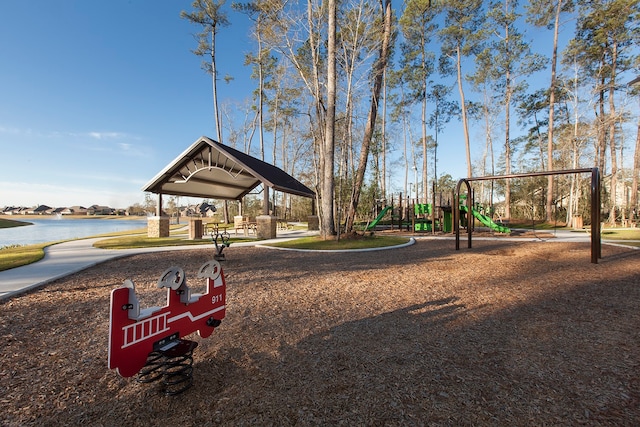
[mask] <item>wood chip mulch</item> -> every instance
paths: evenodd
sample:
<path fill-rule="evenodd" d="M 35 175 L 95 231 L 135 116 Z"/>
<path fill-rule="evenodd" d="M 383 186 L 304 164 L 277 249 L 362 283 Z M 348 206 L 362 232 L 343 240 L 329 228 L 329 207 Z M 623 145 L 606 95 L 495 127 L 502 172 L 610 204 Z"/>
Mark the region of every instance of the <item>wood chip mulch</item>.
<path fill-rule="evenodd" d="M 123 378 L 107 368 L 107 353 L 110 292 L 128 278 L 134 279 L 143 307 L 164 303 L 165 293 L 155 287 L 159 275 L 172 264 L 184 268 L 191 286 L 197 288 L 196 270 L 214 254 L 210 249 L 154 253 L 113 260 L 52 283 L 36 291 L 0 303 L 0 425 L 182 426 L 397 425 L 461 426 L 466 425 L 547 425 L 640 426 L 640 251 L 604 245 L 600 264 L 590 264 L 590 245 L 548 242 L 474 241 L 474 248 L 455 251 L 453 240 L 424 240 L 403 249 L 343 254 L 287 252 L 255 247 L 229 247 L 223 264 L 228 288 L 226 319 L 210 338 L 200 339 L 194 354 L 194 387 L 176 397 L 163 396 L 154 385 Z"/>

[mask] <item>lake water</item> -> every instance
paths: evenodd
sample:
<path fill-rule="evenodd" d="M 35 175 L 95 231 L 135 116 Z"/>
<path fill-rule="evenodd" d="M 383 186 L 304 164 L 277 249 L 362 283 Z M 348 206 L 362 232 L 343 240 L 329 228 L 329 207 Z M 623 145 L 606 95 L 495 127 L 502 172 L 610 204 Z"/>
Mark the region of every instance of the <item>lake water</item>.
<path fill-rule="evenodd" d="M 86 237 L 107 233 L 140 229 L 147 228 L 147 218 L 141 219 L 126 220 L 112 219 L 58 219 L 54 218 L 38 219 L 30 219 L 11 218 L 32 223 L 32 225 L 8 228 L 0 228 L 0 248 L 12 245 L 25 245 Z"/>

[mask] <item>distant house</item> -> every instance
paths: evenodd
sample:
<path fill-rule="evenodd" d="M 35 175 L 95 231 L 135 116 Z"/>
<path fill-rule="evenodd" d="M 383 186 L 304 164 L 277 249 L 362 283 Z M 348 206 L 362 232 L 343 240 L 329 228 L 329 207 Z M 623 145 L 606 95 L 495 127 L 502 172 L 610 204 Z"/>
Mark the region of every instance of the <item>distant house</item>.
<path fill-rule="evenodd" d="M 2 210 L 2 214 L 5 215 L 15 215 L 20 213 L 20 208 L 11 206 L 12 207 L 4 207 Z"/>
<path fill-rule="evenodd" d="M 147 213 L 141 205 L 137 203 L 127 208 L 125 212 L 125 215 L 130 216 L 147 216 Z"/>
<path fill-rule="evenodd" d="M 28 214 L 41 215 L 47 215 L 52 213 L 53 208 L 50 207 L 46 205 L 40 205 L 35 208 L 29 211 L 27 211 Z"/>
<path fill-rule="evenodd" d="M 73 206 L 71 207 L 64 208 L 64 210 L 60 213 L 63 215 L 87 215 L 87 208 L 85 208 L 81 206 Z"/>
<path fill-rule="evenodd" d="M 182 210 L 181 213 L 182 216 L 193 217 L 206 217 L 210 218 L 214 216 L 217 210 L 214 205 L 205 202 L 195 205 L 190 205 L 185 209 Z"/>
<path fill-rule="evenodd" d="M 114 209 L 107 206 L 95 205 L 93 205 L 88 208 L 87 209 L 87 215 L 113 215 L 114 213 Z"/>
<path fill-rule="evenodd" d="M 0 214 L 5 215 L 51 215 L 55 213 L 59 212 L 59 208 L 55 209 L 46 205 L 39 205 L 35 207 L 15 207 L 11 206 L 0 209 Z"/>
<path fill-rule="evenodd" d="M 211 204 L 207 203 L 202 203 L 198 205 L 198 209 L 201 215 L 207 217 L 213 217 L 217 210 L 215 206 Z"/>

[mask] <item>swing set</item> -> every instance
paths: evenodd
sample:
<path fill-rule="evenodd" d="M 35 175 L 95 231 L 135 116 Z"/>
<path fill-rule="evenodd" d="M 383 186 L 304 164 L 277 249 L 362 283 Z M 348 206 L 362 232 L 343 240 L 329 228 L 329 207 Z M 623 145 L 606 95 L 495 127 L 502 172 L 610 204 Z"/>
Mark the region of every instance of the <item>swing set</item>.
<path fill-rule="evenodd" d="M 546 172 L 537 172 L 496 176 L 490 176 L 467 178 L 460 179 L 457 184 L 455 193 L 454 216 L 453 221 L 455 232 L 456 250 L 460 250 L 460 223 L 461 213 L 460 204 L 461 196 L 460 191 L 463 184 L 466 186 L 467 192 L 466 202 L 468 212 L 471 212 L 472 204 L 472 194 L 470 182 L 492 180 L 557 175 L 576 174 L 591 173 L 591 228 L 590 232 L 591 240 L 591 263 L 597 264 L 599 258 L 602 258 L 601 251 L 601 217 L 600 208 L 601 202 L 600 198 L 601 188 L 600 177 L 598 168 L 583 168 L 579 169 L 562 170 Z M 472 228 L 468 222 L 467 226 L 468 244 L 468 248 L 472 248 Z"/>

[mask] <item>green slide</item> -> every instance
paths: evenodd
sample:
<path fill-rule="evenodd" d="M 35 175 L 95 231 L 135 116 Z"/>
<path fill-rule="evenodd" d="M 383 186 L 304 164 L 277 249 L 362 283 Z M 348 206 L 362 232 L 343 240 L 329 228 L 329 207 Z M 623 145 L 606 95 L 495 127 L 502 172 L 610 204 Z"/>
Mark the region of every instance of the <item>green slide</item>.
<path fill-rule="evenodd" d="M 385 215 L 388 211 L 392 209 L 392 206 L 386 206 L 380 213 L 375 219 L 375 220 L 370 223 L 367 228 L 367 232 L 368 231 L 372 230 Z"/>
<path fill-rule="evenodd" d="M 495 223 L 492 219 L 484 215 L 476 210 L 472 208 L 472 213 L 474 217 L 478 219 L 481 223 L 495 231 L 502 233 L 510 233 L 511 231 L 509 228 Z M 465 205 L 461 205 L 459 209 L 463 212 L 467 212 L 467 208 Z"/>

